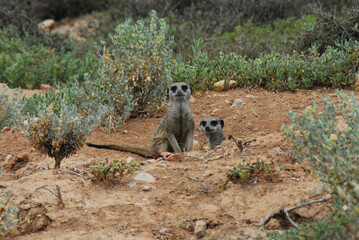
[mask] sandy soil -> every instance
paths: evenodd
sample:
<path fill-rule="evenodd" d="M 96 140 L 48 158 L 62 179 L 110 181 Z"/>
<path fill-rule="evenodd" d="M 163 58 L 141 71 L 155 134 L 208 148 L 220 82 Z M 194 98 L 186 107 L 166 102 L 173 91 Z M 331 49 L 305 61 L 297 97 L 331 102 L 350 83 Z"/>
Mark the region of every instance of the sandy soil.
<path fill-rule="evenodd" d="M 309 193 L 320 184 L 320 180 L 314 178 L 310 166 L 306 163 L 298 163 L 289 153 L 289 144 L 281 134 L 281 125 L 289 123 L 288 110 L 300 111 L 310 104 L 313 100 L 319 103 L 324 94 L 333 95 L 334 90 L 321 89 L 301 90 L 294 93 L 285 92 L 277 93 L 261 90 L 237 89 L 224 92 L 210 92 L 194 96 L 195 100 L 191 104 L 196 124 L 195 139 L 198 143 L 191 155 L 206 157 L 207 140 L 198 128 L 200 121 L 208 116 L 215 116 L 224 120 L 226 138 L 230 135 L 247 140 L 258 140 L 242 152 L 232 143 L 226 149 L 227 156 L 210 161 L 186 158 L 181 162 L 162 159 L 146 159 L 131 153 L 97 149 L 84 146 L 74 155 L 62 161 L 61 169 L 66 171 L 53 171 L 54 160 L 38 153 L 26 139 L 21 130 L 14 127 L 0 133 L 0 165 L 6 167 L 6 173 L 0 180 L 0 186 L 3 191 L 11 189 L 13 193 L 13 204 L 18 207 L 20 217 L 29 216 L 31 221 L 21 235 L 13 238 L 22 240 L 31 239 L 196 239 L 194 228 L 197 220 L 203 220 L 208 225 L 204 239 L 265 239 L 265 231 L 260 230 L 254 224 L 259 222 L 270 213 L 279 210 L 285 202 L 288 208 L 309 200 Z M 152 117 L 131 119 L 122 126 L 118 132 L 107 133 L 97 129 L 88 137 L 87 142 L 102 144 L 127 144 L 147 147 L 151 145 L 151 136 L 165 112 L 159 111 Z M 263 160 L 268 162 L 272 161 L 278 169 L 282 164 L 285 168 L 273 182 L 260 181 L 246 185 L 230 183 L 223 187 L 229 172 L 243 157 L 251 161 Z M 125 176 L 120 183 L 109 186 L 91 181 L 86 176 L 90 163 L 101 160 L 125 159 L 132 157 L 143 165 L 134 174 Z M 291 217 L 298 223 L 327 216 L 327 203 L 317 203 L 292 212 Z M 270 221 L 266 226 L 266 231 L 288 229 L 291 225 L 282 217 Z M 127 186 L 137 173 L 149 173 L 156 179 L 153 183 L 137 181 L 134 187 Z M 64 206 L 60 206 L 56 197 L 48 189 L 56 191 L 56 185 L 60 185 Z M 233 107 L 230 106 L 236 98 L 241 98 L 246 104 Z M 283 150 L 283 154 L 273 152 L 277 148 Z M 220 155 L 220 150 L 212 155 Z"/>

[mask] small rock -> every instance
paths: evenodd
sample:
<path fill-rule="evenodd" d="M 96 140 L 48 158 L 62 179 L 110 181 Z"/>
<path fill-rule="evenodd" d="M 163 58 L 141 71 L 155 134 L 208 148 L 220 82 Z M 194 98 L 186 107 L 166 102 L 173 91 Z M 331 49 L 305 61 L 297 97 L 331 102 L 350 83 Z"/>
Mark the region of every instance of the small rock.
<path fill-rule="evenodd" d="M 12 156 L 11 154 L 10 154 L 6 156 L 8 157 L 5 158 L 5 165 L 8 161 Z"/>
<path fill-rule="evenodd" d="M 225 84 L 225 80 L 223 80 L 216 82 L 214 85 L 215 92 L 216 91 L 222 91 L 227 90 L 233 88 L 237 86 L 237 82 L 233 80 L 230 80 L 226 86 L 224 86 Z"/>
<path fill-rule="evenodd" d="M 204 220 L 198 220 L 200 221 L 196 221 L 195 228 L 195 234 L 197 238 L 201 238 L 205 236 L 206 230 L 206 222 L 202 221 Z"/>
<path fill-rule="evenodd" d="M 128 134 L 128 130 L 123 130 L 123 134 Z"/>
<path fill-rule="evenodd" d="M 241 99 L 235 99 L 231 106 L 232 108 L 236 106 L 245 104 L 245 102 Z"/>
<path fill-rule="evenodd" d="M 134 181 L 131 182 L 126 185 L 131 188 L 135 187 L 136 186 L 136 182 L 132 182 Z"/>
<path fill-rule="evenodd" d="M 170 155 L 167 159 L 168 159 L 168 161 L 178 162 L 182 162 L 184 159 L 184 154 L 182 153 L 178 153 L 180 154 L 174 154 Z"/>
<path fill-rule="evenodd" d="M 129 157 L 126 159 L 126 163 L 129 164 L 132 162 L 136 161 L 135 160 L 133 157 Z"/>
<path fill-rule="evenodd" d="M 327 192 L 328 188 L 327 184 L 321 183 L 320 184 L 313 188 L 309 194 L 309 199 L 311 199 L 322 196 L 323 194 Z"/>
<path fill-rule="evenodd" d="M 8 131 L 9 131 L 12 129 L 8 126 L 4 127 L 1 131 L 2 133 Z"/>
<path fill-rule="evenodd" d="M 145 161 L 141 161 L 140 164 L 141 166 L 146 165 L 147 162 Z"/>
<path fill-rule="evenodd" d="M 143 191 L 150 191 L 151 189 L 152 188 L 148 186 L 144 186 L 143 189 Z"/>
<path fill-rule="evenodd" d="M 151 182 L 155 182 L 155 178 L 151 175 L 147 173 L 140 173 L 134 177 L 134 180 L 139 181 Z"/>
<path fill-rule="evenodd" d="M 48 19 L 43 21 L 38 24 L 38 28 L 40 31 L 44 33 L 48 33 L 49 31 L 50 30 L 55 27 L 55 21 L 52 19 Z"/>
<path fill-rule="evenodd" d="M 233 118 L 234 119 L 236 120 L 237 119 L 237 115 L 234 115 Z"/>
<path fill-rule="evenodd" d="M 248 98 L 257 98 L 257 97 L 249 94 L 244 97 Z"/>
<path fill-rule="evenodd" d="M 272 151 L 274 154 L 279 155 L 284 155 L 285 154 L 284 151 L 279 148 L 273 148 Z"/>
<path fill-rule="evenodd" d="M 40 89 L 41 90 L 46 91 L 50 91 L 52 88 L 52 86 L 48 84 L 41 84 Z"/>
<path fill-rule="evenodd" d="M 136 136 L 133 138 L 136 140 L 139 138 Z"/>
<path fill-rule="evenodd" d="M 242 152 L 243 155 L 245 156 L 249 156 L 253 154 L 253 150 L 252 150 L 248 148 L 244 148 Z"/>
<path fill-rule="evenodd" d="M 161 235 L 165 235 L 166 234 L 166 230 L 168 229 L 165 228 L 163 228 L 159 230 L 159 232 Z"/>

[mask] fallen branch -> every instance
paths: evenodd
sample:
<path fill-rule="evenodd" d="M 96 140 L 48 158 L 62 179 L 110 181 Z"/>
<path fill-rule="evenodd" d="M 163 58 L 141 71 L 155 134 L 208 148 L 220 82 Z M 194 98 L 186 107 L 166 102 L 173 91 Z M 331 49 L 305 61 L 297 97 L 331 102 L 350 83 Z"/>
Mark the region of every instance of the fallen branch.
<path fill-rule="evenodd" d="M 59 204 L 62 209 L 65 206 L 63 201 L 60 189 L 60 187 L 61 186 L 57 185 L 56 186 L 57 193 L 56 194 L 53 190 L 46 186 L 45 188 L 51 193 L 56 196 Z"/>
<path fill-rule="evenodd" d="M 285 201 L 281 210 L 285 213 L 285 214 L 290 223 L 296 228 L 299 226 L 291 219 L 289 215 L 288 210 L 286 210 L 285 206 L 286 208 L 286 203 Z"/>
<path fill-rule="evenodd" d="M 251 145 L 251 146 L 249 145 L 257 140 L 255 139 L 254 139 L 247 141 L 242 140 L 231 135 L 229 135 L 229 139 L 235 142 L 241 153 L 244 149 L 244 148 L 249 147 L 253 147 L 258 146 L 260 145 Z"/>
<path fill-rule="evenodd" d="M 58 169 L 61 171 L 67 173 L 73 174 L 79 176 L 81 176 L 82 178 L 82 174 L 72 171 L 63 169 Z"/>
<path fill-rule="evenodd" d="M 62 208 L 65 206 L 63 201 L 62 196 L 60 189 L 60 186 L 58 185 L 56 185 L 57 192 L 59 204 Z"/>
<path fill-rule="evenodd" d="M 269 214 L 258 224 L 253 223 L 254 225 L 259 227 L 260 230 L 264 230 L 265 226 L 270 220 L 272 218 L 275 216 L 282 215 L 284 214 L 287 218 L 291 224 L 297 228 L 297 224 L 289 217 L 289 212 L 293 211 L 299 208 L 316 203 L 327 201 L 329 198 L 327 197 L 316 200 L 313 200 L 308 202 L 304 202 L 301 204 L 296 206 L 289 209 L 286 209 L 286 204 L 284 201 L 283 206 L 278 212 L 271 213 Z"/>

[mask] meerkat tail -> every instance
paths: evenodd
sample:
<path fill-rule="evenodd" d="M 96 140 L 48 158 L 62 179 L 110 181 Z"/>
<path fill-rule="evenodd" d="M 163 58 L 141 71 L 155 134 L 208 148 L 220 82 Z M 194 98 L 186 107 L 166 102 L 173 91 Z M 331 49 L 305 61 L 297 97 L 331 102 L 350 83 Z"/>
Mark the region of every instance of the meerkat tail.
<path fill-rule="evenodd" d="M 89 143 L 85 143 L 90 147 L 92 147 L 102 149 L 106 149 L 120 151 L 129 152 L 140 155 L 140 156 L 147 157 L 151 155 L 151 154 L 150 150 L 143 148 L 134 146 L 120 145 L 100 145 Z"/>

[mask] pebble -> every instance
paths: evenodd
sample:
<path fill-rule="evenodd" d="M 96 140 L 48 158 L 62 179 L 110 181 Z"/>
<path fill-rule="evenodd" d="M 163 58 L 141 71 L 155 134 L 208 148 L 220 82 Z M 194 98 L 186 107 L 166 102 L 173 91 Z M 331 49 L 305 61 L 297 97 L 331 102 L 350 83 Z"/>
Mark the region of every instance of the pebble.
<path fill-rule="evenodd" d="M 136 182 L 132 182 L 134 181 L 130 182 L 126 185 L 131 188 L 132 188 L 136 186 Z"/>
<path fill-rule="evenodd" d="M 143 189 L 143 191 L 150 191 L 151 189 L 152 188 L 148 186 L 144 186 Z"/>
<path fill-rule="evenodd" d="M 201 238 L 205 236 L 206 230 L 206 222 L 205 222 L 202 220 L 198 220 L 197 222 L 196 220 L 195 229 L 195 234 L 197 238 Z"/>
<path fill-rule="evenodd" d="M 279 155 L 284 155 L 285 154 L 283 150 L 279 148 L 273 148 L 272 151 L 274 154 Z"/>
<path fill-rule="evenodd" d="M 236 106 L 245 104 L 245 102 L 241 99 L 235 99 L 231 106 L 232 108 Z"/>
<path fill-rule="evenodd" d="M 128 130 L 123 130 L 123 134 L 128 134 Z"/>
<path fill-rule="evenodd" d="M 10 154 L 6 156 L 8 157 L 5 158 L 5 163 L 9 162 L 7 161 L 13 156 Z"/>
<path fill-rule="evenodd" d="M 233 88 L 237 86 L 237 82 L 233 80 L 229 80 L 228 84 L 225 86 L 224 87 L 225 83 L 225 80 L 222 80 L 217 82 L 213 85 L 215 90 L 216 91 L 220 91 L 227 90 Z"/>
<path fill-rule="evenodd" d="M 147 173 L 141 173 L 137 174 L 134 178 L 134 180 L 138 181 L 151 182 L 155 182 L 155 178 L 151 175 Z"/>
<path fill-rule="evenodd" d="M 165 228 L 163 228 L 159 230 L 159 232 L 161 235 L 165 235 L 166 234 L 166 230 L 168 229 Z"/>

